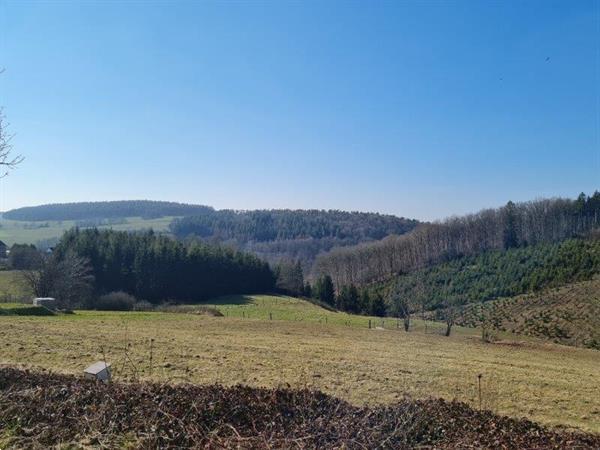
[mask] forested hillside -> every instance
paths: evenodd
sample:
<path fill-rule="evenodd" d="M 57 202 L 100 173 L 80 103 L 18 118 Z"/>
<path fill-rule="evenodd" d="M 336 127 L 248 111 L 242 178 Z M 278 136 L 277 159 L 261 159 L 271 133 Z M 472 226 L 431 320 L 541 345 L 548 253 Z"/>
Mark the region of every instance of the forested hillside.
<path fill-rule="evenodd" d="M 252 211 L 214 210 L 192 217 L 187 217 L 175 220 L 172 226 L 173 233 L 180 238 L 192 235 L 205 238 L 212 237 L 224 240 L 234 239 L 240 242 L 254 241 L 258 242 L 313 238 L 318 239 L 327 238 L 358 241 L 369 240 L 377 240 L 391 234 L 403 234 L 416 226 L 417 221 L 393 216 L 373 213 L 349 212 L 334 210 L 260 210 Z"/>
<path fill-rule="evenodd" d="M 210 206 L 194 205 L 171 202 L 142 200 L 127 200 L 125 201 L 87 202 L 69 203 L 60 203 L 18 208 L 5 212 L 2 217 L 10 220 L 27 221 L 52 221 L 73 220 L 106 219 L 132 217 L 155 218 L 169 216 L 180 216 L 198 214 L 213 210 Z"/>
<path fill-rule="evenodd" d="M 254 253 L 272 263 L 294 260 L 302 262 L 305 270 L 309 270 L 316 256 L 320 253 L 338 247 L 379 240 L 387 236 L 404 234 L 417 226 L 418 221 L 389 215 L 371 213 L 313 210 L 260 210 L 254 211 L 210 210 L 198 215 L 174 220 L 171 227 L 172 234 L 180 238 L 195 238 L 226 243 Z"/>
<path fill-rule="evenodd" d="M 519 203 L 510 202 L 502 208 L 482 210 L 478 213 L 460 217 L 454 217 L 439 223 L 423 224 L 411 232 L 401 236 L 390 236 L 374 243 L 335 249 L 319 257 L 315 264 L 315 275 L 320 276 L 326 274 L 331 276 L 338 291 L 344 285 L 363 285 L 420 269 L 461 257 L 477 255 L 489 251 L 523 247 L 544 243 L 550 243 L 581 235 L 600 226 L 600 192 L 595 192 L 592 196 L 580 195 L 576 200 L 564 199 L 550 199 Z"/>
<path fill-rule="evenodd" d="M 131 217 L 150 219 L 177 217 L 168 228 L 175 237 L 184 240 L 196 240 L 227 245 L 235 249 L 252 253 L 273 264 L 301 262 L 304 271 L 308 274 L 317 255 L 338 247 L 355 245 L 359 243 L 376 241 L 390 235 L 399 235 L 414 229 L 419 221 L 394 216 L 374 213 L 348 212 L 333 210 L 264 210 L 250 211 L 216 210 L 208 206 L 144 200 L 140 201 L 118 201 L 54 204 L 14 209 L 3 214 L 3 218 L 11 221 L 12 228 L 5 227 L 5 239 L 11 242 L 23 242 L 15 234 L 22 234 L 19 220 L 26 228 L 47 227 L 59 228 L 60 221 L 74 221 L 73 225 L 83 228 L 92 227 L 116 227 L 125 223 L 130 230 L 138 229 Z M 52 236 L 49 228 L 44 234 L 44 238 L 58 238 L 65 227 Z M 147 229 L 148 225 L 140 221 L 139 227 Z"/>
<path fill-rule="evenodd" d="M 491 251 L 478 255 L 459 258 L 395 278 L 386 283 L 372 286 L 371 290 L 379 292 L 391 302 L 409 300 L 412 304 L 412 309 L 418 311 L 422 309 L 431 310 L 451 305 L 456 306 L 472 303 L 478 303 L 501 297 L 510 297 L 551 287 L 556 287 L 577 281 L 588 280 L 600 272 L 600 239 L 571 239 L 558 243 L 544 243 L 526 247 Z"/>
<path fill-rule="evenodd" d="M 267 264 L 252 255 L 217 246 L 211 246 L 196 242 L 187 245 L 176 240 L 150 232 L 142 233 L 133 233 L 94 229 L 86 230 L 73 230 L 67 231 L 54 251 L 54 257 L 61 259 L 71 252 L 89 261 L 94 279 L 96 295 L 114 291 L 125 291 L 140 299 L 156 302 L 171 300 L 196 301 L 227 294 L 243 294 L 272 291 L 274 287 L 274 275 Z"/>

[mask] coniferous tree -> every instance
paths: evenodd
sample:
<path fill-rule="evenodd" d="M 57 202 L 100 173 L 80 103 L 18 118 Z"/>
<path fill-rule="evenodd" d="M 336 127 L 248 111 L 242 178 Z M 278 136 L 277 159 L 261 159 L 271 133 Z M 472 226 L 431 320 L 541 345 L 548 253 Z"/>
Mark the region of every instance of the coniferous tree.
<path fill-rule="evenodd" d="M 56 259 L 64 258 L 67 253 L 72 252 L 88 261 L 95 277 L 95 290 L 98 295 L 115 291 L 123 291 L 140 299 L 156 302 L 169 300 L 196 301 L 222 295 L 266 292 L 273 291 L 275 278 L 268 264 L 251 255 L 227 248 L 194 242 L 189 245 L 151 232 L 132 233 L 93 229 L 83 230 L 74 229 L 65 233 L 54 252 Z"/>
<path fill-rule="evenodd" d="M 360 296 L 359 307 L 359 309 L 360 313 L 365 314 L 370 314 L 371 310 L 371 299 L 369 293 L 367 289 L 363 289 Z"/>
<path fill-rule="evenodd" d="M 513 248 L 518 246 L 517 217 L 516 208 L 515 204 L 511 201 L 509 201 L 506 206 L 504 211 L 505 217 L 504 222 L 503 244 L 505 249 Z"/>
<path fill-rule="evenodd" d="M 312 289 L 311 285 L 308 281 L 305 283 L 303 295 L 310 298 L 312 297 Z"/>
<path fill-rule="evenodd" d="M 377 294 L 373 299 L 371 305 L 371 314 L 375 316 L 382 317 L 386 316 L 387 310 L 386 304 L 384 299 L 381 295 Z"/>
<path fill-rule="evenodd" d="M 328 275 L 324 275 L 317 280 L 314 287 L 313 292 L 313 296 L 317 299 L 323 302 L 332 306 L 335 306 L 335 291 L 331 277 Z"/>

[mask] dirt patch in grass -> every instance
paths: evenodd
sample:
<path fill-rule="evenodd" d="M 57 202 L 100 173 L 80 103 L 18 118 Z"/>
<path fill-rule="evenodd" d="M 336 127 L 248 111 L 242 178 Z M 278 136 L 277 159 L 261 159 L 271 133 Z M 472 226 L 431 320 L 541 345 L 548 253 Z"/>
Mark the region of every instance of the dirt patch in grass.
<path fill-rule="evenodd" d="M 126 444 L 138 448 L 370 448 L 408 449 L 423 446 L 442 448 L 534 448 L 539 449 L 600 448 L 600 435 L 551 430 L 527 420 L 499 416 L 487 411 L 477 411 L 465 404 L 437 399 L 417 400 L 405 398 L 389 406 L 359 407 L 317 391 L 303 390 L 253 388 L 239 385 L 230 387 L 218 385 L 117 384 L 107 385 L 70 376 L 26 371 L 6 367 L 0 369 L 0 429 L 11 430 L 5 436 L 5 445 L 15 448 L 52 446 L 69 444 L 120 447 Z"/>

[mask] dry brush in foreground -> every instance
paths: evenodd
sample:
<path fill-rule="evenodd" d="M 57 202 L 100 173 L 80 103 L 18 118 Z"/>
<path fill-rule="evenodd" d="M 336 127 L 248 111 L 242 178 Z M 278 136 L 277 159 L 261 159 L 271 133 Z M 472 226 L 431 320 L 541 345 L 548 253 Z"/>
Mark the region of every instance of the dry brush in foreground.
<path fill-rule="evenodd" d="M 91 445 L 103 448 L 129 447 L 142 448 L 389 448 L 399 449 L 425 445 L 431 448 L 524 448 L 533 449 L 600 448 L 600 435 L 548 429 L 528 420 L 498 416 L 488 411 L 478 411 L 465 404 L 436 399 L 422 400 L 404 399 L 391 406 L 359 407 L 320 392 L 305 390 L 252 388 L 244 386 L 225 387 L 218 385 L 118 384 L 104 385 L 72 376 L 22 370 L 5 367 L 0 369 L 0 442 L 15 448 L 42 448 L 57 445 Z"/>

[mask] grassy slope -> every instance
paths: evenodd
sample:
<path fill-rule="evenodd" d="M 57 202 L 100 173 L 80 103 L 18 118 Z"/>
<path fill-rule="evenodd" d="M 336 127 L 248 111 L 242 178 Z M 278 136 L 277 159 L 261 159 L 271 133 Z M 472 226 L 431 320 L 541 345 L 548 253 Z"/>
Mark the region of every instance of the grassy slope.
<path fill-rule="evenodd" d="M 345 326 L 346 320 L 334 320 L 338 313 L 327 312 L 313 305 L 285 297 L 254 296 L 222 299 L 214 303 L 229 316 L 217 318 L 191 314 L 82 312 L 72 315 L 48 317 L 0 317 L 0 363 L 45 367 L 58 371 L 78 373 L 89 363 L 102 358 L 102 353 L 112 363 L 119 378 L 128 378 L 136 370 L 144 378 L 177 381 L 236 383 L 263 386 L 276 386 L 288 383 L 294 387 L 310 385 L 359 404 L 392 402 L 407 393 L 418 397 L 437 396 L 460 399 L 477 405 L 477 374 L 483 373 L 483 406 L 514 416 L 528 416 L 543 423 L 569 425 L 600 432 L 600 386 L 597 382 L 600 364 L 597 351 L 565 347 L 533 341 L 522 342 L 508 341 L 486 344 L 478 340 L 478 330 L 462 329 L 448 339 L 429 328 L 426 334 L 421 323 L 411 332 L 368 329 L 363 318 L 352 318 L 350 326 Z M 149 339 L 154 339 L 153 370 L 150 376 Z M 239 318 L 241 311 L 250 311 L 250 319 Z M 263 320 L 273 311 L 274 320 Z M 327 315 L 328 323 L 317 321 Z"/>
<path fill-rule="evenodd" d="M 539 293 L 523 295 L 510 298 L 497 300 L 480 305 L 470 305 L 461 311 L 458 323 L 468 326 L 481 326 L 484 320 L 497 330 L 508 331 L 519 334 L 548 339 L 564 344 L 600 349 L 600 277 L 593 280 L 570 284 L 560 288 L 552 289 Z"/>
<path fill-rule="evenodd" d="M 31 298 L 31 295 L 20 275 L 19 271 L 0 271 L 0 302 L 5 301 L 17 301 Z"/>
<path fill-rule="evenodd" d="M 342 325 L 368 329 L 370 320 L 372 328 L 397 329 L 399 321 L 393 318 L 383 318 L 354 315 L 342 312 L 335 312 L 327 310 L 306 300 L 285 296 L 263 295 L 253 295 L 249 296 L 228 296 L 204 303 L 201 305 L 217 307 L 226 317 L 248 318 L 266 320 L 280 320 Z M 442 330 L 442 326 L 433 322 L 427 322 L 430 330 Z M 414 327 L 424 329 L 424 322 L 415 320 Z"/>
<path fill-rule="evenodd" d="M 26 243 L 36 244 L 38 241 L 60 237 L 65 231 L 75 226 L 76 221 L 61 221 L 27 222 L 2 219 L 0 221 L 0 239 L 9 246 L 15 243 Z M 154 219 L 145 219 L 138 217 L 127 217 L 127 223 L 103 226 L 97 228 L 111 228 L 115 230 L 130 230 L 147 229 L 151 228 L 157 231 L 167 231 L 169 225 L 174 218 L 172 217 L 165 217 Z M 49 227 L 27 229 L 27 226 L 35 225 L 39 226 L 42 223 L 48 223 Z"/>

